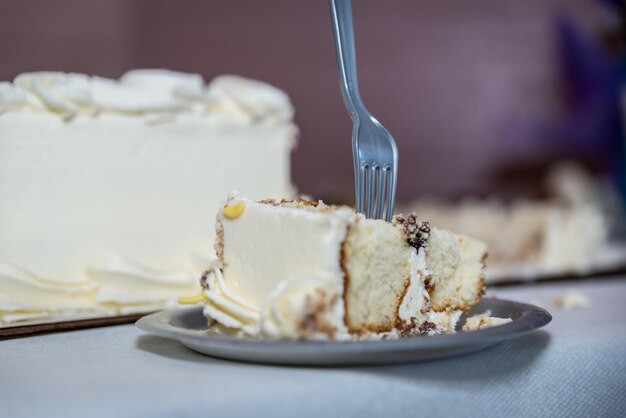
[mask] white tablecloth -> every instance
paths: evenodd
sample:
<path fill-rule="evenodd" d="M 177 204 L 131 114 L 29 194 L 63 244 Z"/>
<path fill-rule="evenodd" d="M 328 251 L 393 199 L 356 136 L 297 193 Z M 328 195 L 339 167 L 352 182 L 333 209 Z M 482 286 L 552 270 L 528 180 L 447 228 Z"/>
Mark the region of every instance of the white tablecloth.
<path fill-rule="evenodd" d="M 462 417 L 466 416 L 527 417 L 543 416 L 558 417 L 626 417 L 626 277 L 608 279 L 496 288 L 487 293 L 503 298 L 543 304 L 554 316 L 553 322 L 542 331 L 472 354 L 438 361 L 390 366 L 321 369 L 254 365 L 218 360 L 191 352 L 178 343 L 144 334 L 131 325 L 46 335 L 0 342 L 0 417 L 175 417 L 200 416 L 225 418 L 235 416 L 274 417 L 352 417 L 385 416 Z M 585 310 L 558 310 L 549 302 L 570 289 L 582 290 L 591 300 L 592 307 Z"/>

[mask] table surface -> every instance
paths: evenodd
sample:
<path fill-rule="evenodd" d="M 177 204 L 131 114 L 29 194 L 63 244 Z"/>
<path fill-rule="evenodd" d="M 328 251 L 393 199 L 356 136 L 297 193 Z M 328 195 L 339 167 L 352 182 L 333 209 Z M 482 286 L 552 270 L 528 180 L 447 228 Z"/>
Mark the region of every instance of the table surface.
<path fill-rule="evenodd" d="M 118 326 L 0 341 L 0 417 L 169 417 L 204 416 L 227 417 L 239 416 L 304 417 L 336 416 L 351 417 L 384 416 L 478 416 L 625 417 L 626 412 L 626 281 L 625 277 L 492 288 L 487 295 L 542 305 L 552 313 L 553 321 L 544 329 L 472 354 L 436 361 L 389 366 L 330 368 L 281 367 L 238 363 L 200 355 L 175 342 L 145 334 L 131 325 Z M 558 310 L 550 301 L 570 290 L 579 290 L 589 297 L 592 307 L 582 310 Z"/>

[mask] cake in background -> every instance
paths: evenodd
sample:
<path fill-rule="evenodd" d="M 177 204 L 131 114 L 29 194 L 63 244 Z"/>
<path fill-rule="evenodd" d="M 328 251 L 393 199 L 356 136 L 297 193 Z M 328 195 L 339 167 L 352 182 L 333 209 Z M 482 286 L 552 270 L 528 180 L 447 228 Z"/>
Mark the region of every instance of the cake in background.
<path fill-rule="evenodd" d="M 489 268 L 486 275 L 488 282 L 513 279 L 530 279 L 548 276 L 579 275 L 623 266 L 626 261 L 622 247 L 611 242 L 609 235 L 614 225 L 622 216 L 619 212 L 619 198 L 580 167 L 573 163 L 563 163 L 555 167 L 547 177 L 547 187 L 552 197 L 542 200 L 517 200 L 507 203 L 496 198 L 488 199 L 475 199 L 467 198 L 456 204 L 434 199 L 421 198 L 405 207 L 440 226 L 471 235 L 487 243 L 489 250 Z"/>
<path fill-rule="evenodd" d="M 392 338 L 402 336 L 427 335 L 453 332 L 462 313 L 468 311 L 479 302 L 484 290 L 484 261 L 487 249 L 484 243 L 469 237 L 430 227 L 430 223 L 418 221 L 415 216 L 396 216 L 392 223 L 366 218 L 346 206 L 327 206 L 322 201 L 296 200 L 270 200 L 255 201 L 232 193 L 218 211 L 216 224 L 217 236 L 215 247 L 218 258 L 200 280 L 204 289 L 200 298 L 185 301 L 190 303 L 203 302 L 205 315 L 211 327 L 219 332 L 244 336 L 277 339 L 310 339 L 333 340 Z"/>
<path fill-rule="evenodd" d="M 291 197 L 295 192 L 290 180 L 290 156 L 298 131 L 292 120 L 294 111 L 287 94 L 269 84 L 235 76 L 219 76 L 206 85 L 200 75 L 160 70 L 133 70 L 116 80 L 84 75 L 46 72 L 20 74 L 13 82 L 0 82 L 0 325 L 60 316 L 118 314 L 148 311 L 168 305 L 179 295 L 199 290 L 197 278 L 209 263 L 214 236 L 212 219 L 225 194 L 235 188 L 252 197 Z"/>

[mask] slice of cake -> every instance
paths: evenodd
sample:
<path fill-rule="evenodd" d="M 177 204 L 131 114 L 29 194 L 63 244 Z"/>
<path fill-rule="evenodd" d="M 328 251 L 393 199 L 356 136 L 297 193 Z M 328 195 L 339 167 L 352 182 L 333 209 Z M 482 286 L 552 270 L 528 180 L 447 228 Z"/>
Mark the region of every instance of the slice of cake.
<path fill-rule="evenodd" d="M 477 304 L 484 291 L 483 271 L 486 246 L 481 242 L 468 237 L 433 228 L 426 222 L 418 222 L 415 215 L 395 217 L 393 223 L 367 219 L 346 207 L 327 206 L 323 203 L 303 200 L 271 200 L 255 201 L 231 194 L 217 216 L 216 260 L 202 278 L 204 311 L 211 325 L 223 332 L 234 332 L 256 337 L 291 339 L 329 339 L 378 338 L 386 336 L 435 334 L 453 331 L 461 314 Z"/>
<path fill-rule="evenodd" d="M 0 324 L 85 310 L 122 313 L 153 310 L 167 305 L 179 295 L 199 290 L 197 278 L 208 264 L 203 258 L 212 253 L 214 227 L 207 215 L 214 215 L 225 194 L 236 187 L 253 198 L 293 196 L 290 178 L 290 156 L 298 131 L 292 120 L 293 108 L 285 92 L 265 83 L 234 76 L 219 76 L 206 85 L 200 75 L 158 70 L 134 70 L 115 80 L 76 74 L 52 73 L 22 73 L 12 82 L 0 82 Z"/>

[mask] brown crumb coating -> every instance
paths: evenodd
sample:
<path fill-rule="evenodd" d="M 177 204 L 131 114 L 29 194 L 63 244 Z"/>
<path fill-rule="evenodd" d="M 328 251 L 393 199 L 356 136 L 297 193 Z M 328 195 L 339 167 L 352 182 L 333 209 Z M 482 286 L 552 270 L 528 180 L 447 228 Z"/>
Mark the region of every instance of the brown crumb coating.
<path fill-rule="evenodd" d="M 412 213 L 407 216 L 401 215 L 396 215 L 393 220 L 393 224 L 400 228 L 403 236 L 411 246 L 418 250 L 426 245 L 431 232 L 431 228 L 429 222 L 418 222 L 416 213 Z"/>
<path fill-rule="evenodd" d="M 319 333 L 325 334 L 330 339 L 334 339 L 337 331 L 337 329 L 327 318 L 328 313 L 332 311 L 336 303 L 338 298 L 336 294 L 331 295 L 319 288 L 315 290 L 315 296 L 307 295 L 305 313 L 299 324 L 299 329 L 301 337 L 305 339 L 311 338 L 314 334 Z"/>
<path fill-rule="evenodd" d="M 210 275 L 210 270 L 205 270 L 200 279 L 200 284 L 203 290 L 209 290 L 208 277 L 209 273 Z"/>
<path fill-rule="evenodd" d="M 257 203 L 266 204 L 274 206 L 288 205 L 299 206 L 304 206 L 315 207 L 319 206 L 320 202 L 318 201 L 314 201 L 301 198 L 291 199 L 287 199 L 283 198 L 279 200 L 277 199 L 268 199 L 258 200 Z"/>
<path fill-rule="evenodd" d="M 332 205 L 328 205 L 321 201 L 315 201 L 302 198 L 290 199 L 286 199 L 265 199 L 256 201 L 257 203 L 275 206 L 276 207 L 281 207 L 313 210 L 317 212 L 331 212 L 342 209 L 350 209 L 346 206 Z"/>
<path fill-rule="evenodd" d="M 343 296 L 344 308 L 344 316 L 343 321 L 346 325 L 352 332 L 349 322 L 349 318 L 348 314 L 349 310 L 348 291 L 350 284 L 351 278 L 347 266 L 346 241 L 345 239 L 341 244 L 340 263 L 340 267 L 342 271 L 343 275 L 343 284 L 344 292 Z M 348 226 L 347 234 L 349 234 L 351 226 Z"/>
<path fill-rule="evenodd" d="M 437 328 L 435 324 L 429 321 L 425 321 L 420 324 L 414 316 L 409 323 L 403 323 L 398 325 L 397 328 L 400 336 L 404 337 L 415 336 L 420 336 L 427 335 L 431 330 L 435 330 Z"/>
<path fill-rule="evenodd" d="M 217 256 L 220 263 L 223 263 L 224 257 L 224 232 L 223 225 L 221 219 L 218 219 L 218 222 L 216 224 L 216 238 L 214 246 L 215 251 Z"/>

